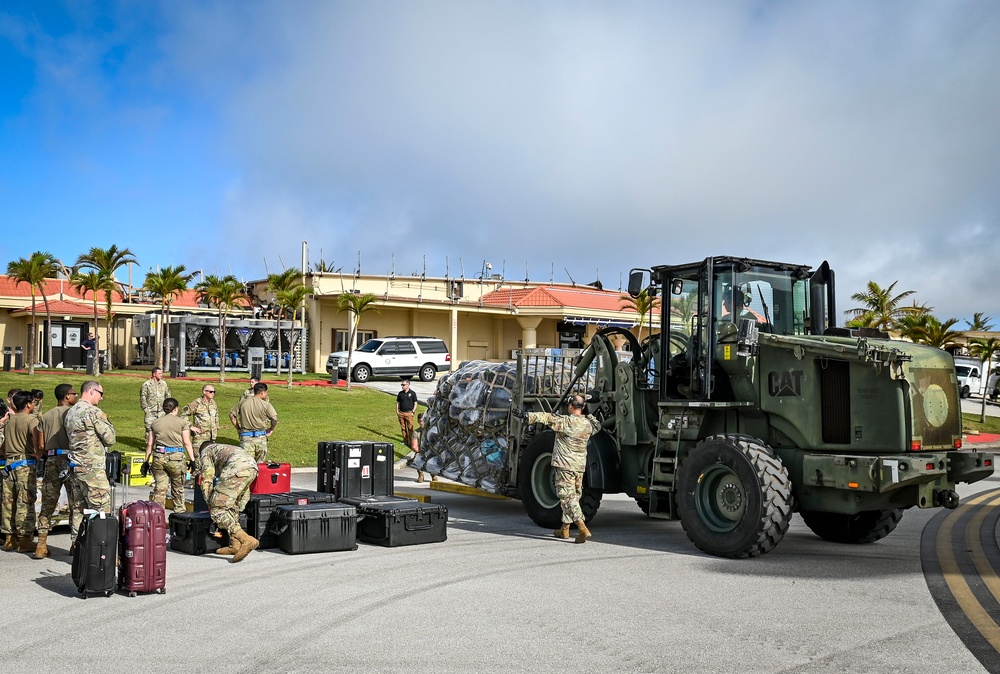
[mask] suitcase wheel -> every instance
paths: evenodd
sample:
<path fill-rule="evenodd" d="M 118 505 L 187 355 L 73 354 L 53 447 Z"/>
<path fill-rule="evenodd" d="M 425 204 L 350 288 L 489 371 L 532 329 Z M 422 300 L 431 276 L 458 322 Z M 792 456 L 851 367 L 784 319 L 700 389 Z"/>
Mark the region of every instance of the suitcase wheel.
<path fill-rule="evenodd" d="M 130 598 L 135 597 L 137 596 L 137 592 L 133 591 L 129 591 L 128 594 L 128 595 Z"/>
<path fill-rule="evenodd" d="M 110 591 L 106 591 L 104 594 L 105 597 L 111 597 L 113 593 L 113 591 L 109 590 Z"/>
<path fill-rule="evenodd" d="M 161 594 L 165 594 L 165 588 L 160 588 L 156 590 L 156 593 Z"/>

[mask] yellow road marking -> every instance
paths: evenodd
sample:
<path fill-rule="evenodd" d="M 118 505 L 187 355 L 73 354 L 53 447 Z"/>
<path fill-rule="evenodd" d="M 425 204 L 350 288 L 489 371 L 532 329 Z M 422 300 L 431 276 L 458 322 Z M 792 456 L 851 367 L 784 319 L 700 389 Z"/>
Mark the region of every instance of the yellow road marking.
<path fill-rule="evenodd" d="M 465 485 L 440 481 L 430 482 L 430 489 L 440 491 L 477 496 L 488 498 L 507 500 L 508 497 Z"/>
<path fill-rule="evenodd" d="M 975 566 L 981 578 L 994 597 L 1000 602 L 1000 579 L 987 559 L 980 540 L 980 531 L 984 521 L 991 509 L 1000 504 L 1000 495 L 988 503 L 986 507 L 981 507 L 970 520 L 966 533 L 966 543 Z"/>
<path fill-rule="evenodd" d="M 994 491 L 979 496 L 962 506 L 944 520 L 938 532 L 936 544 L 942 575 L 952 595 L 970 621 L 996 651 L 1000 651 L 1000 627 L 981 605 L 969 586 L 957 563 L 952 546 L 952 533 L 954 522 L 961 518 L 960 514 L 996 496 L 998 492 Z"/>

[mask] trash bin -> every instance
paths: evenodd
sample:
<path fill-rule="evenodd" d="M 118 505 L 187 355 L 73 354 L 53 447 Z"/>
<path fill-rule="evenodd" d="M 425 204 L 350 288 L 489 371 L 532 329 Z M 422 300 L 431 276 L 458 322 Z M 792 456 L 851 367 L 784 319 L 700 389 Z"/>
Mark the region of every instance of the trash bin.
<path fill-rule="evenodd" d="M 3 371 L 10 371 L 12 362 L 12 347 L 5 346 L 3 349 Z"/>
<path fill-rule="evenodd" d="M 99 353 L 99 371 L 102 375 L 105 371 L 107 367 L 108 350 L 101 350 Z"/>
<path fill-rule="evenodd" d="M 176 353 L 172 353 L 170 357 L 169 364 L 169 372 L 171 377 L 174 378 L 180 376 L 179 367 L 179 361 L 178 357 Z"/>
<path fill-rule="evenodd" d="M 262 377 L 263 367 L 264 362 L 262 357 L 255 356 L 250 358 L 250 377 L 259 381 Z"/>
<path fill-rule="evenodd" d="M 91 349 L 86 352 L 86 373 L 91 376 L 95 375 L 97 372 L 97 356 L 94 349 Z"/>
<path fill-rule="evenodd" d="M 14 369 L 19 370 L 23 369 L 24 361 L 23 351 L 23 347 L 18 346 L 14 348 Z"/>

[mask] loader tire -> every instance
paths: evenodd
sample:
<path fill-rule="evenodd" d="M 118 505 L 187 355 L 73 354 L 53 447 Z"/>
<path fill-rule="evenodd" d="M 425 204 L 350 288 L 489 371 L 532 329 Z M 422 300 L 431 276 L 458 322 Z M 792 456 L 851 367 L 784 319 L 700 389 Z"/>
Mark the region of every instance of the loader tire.
<path fill-rule="evenodd" d="M 903 509 L 888 509 L 884 510 L 866 511 L 854 514 L 845 514 L 815 511 L 801 511 L 800 513 L 805 523 L 816 535 L 825 540 L 838 543 L 853 544 L 864 544 L 871 543 L 885 537 L 895 529 L 902 517 Z"/>
<path fill-rule="evenodd" d="M 527 447 L 519 461 L 518 478 L 520 497 L 524 508 L 530 518 L 541 527 L 551 529 L 561 526 L 562 511 L 553 484 L 553 472 L 551 466 L 552 451 L 554 444 L 554 433 L 546 432 L 536 437 Z M 600 490 L 589 488 L 584 486 L 580 500 L 580 507 L 587 522 L 591 521 L 599 508 L 603 494 Z"/>
<path fill-rule="evenodd" d="M 677 497 L 682 525 L 689 539 L 700 549 L 709 554 L 731 558 L 754 557 L 770 551 L 779 543 L 788 529 L 792 513 L 791 481 L 783 464 L 770 448 L 755 439 L 744 436 L 717 435 L 705 439 L 694 448 L 680 466 Z"/>

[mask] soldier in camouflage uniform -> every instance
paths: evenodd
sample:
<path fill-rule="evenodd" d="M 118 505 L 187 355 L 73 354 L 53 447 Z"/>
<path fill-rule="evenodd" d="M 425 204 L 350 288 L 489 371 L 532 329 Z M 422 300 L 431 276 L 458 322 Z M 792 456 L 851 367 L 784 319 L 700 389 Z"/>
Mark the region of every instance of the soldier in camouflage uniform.
<path fill-rule="evenodd" d="M 218 550 L 217 554 L 234 555 L 233 562 L 239 562 L 260 545 L 258 540 L 243 531 L 239 524 L 239 516 L 250 499 L 250 485 L 257 476 L 258 470 L 255 460 L 247 451 L 239 447 L 215 443 L 206 443 L 201 446 L 199 464 L 201 475 L 201 487 L 213 521 L 219 528 L 228 531 L 231 542 L 230 546 Z"/>
<path fill-rule="evenodd" d="M 69 409 L 76 403 L 77 395 L 72 385 L 63 383 L 54 387 L 57 406 L 42 415 L 39 427 L 44 450 L 45 461 L 41 491 L 41 507 L 38 517 L 38 542 L 35 552 L 34 559 L 42 559 L 50 555 L 47 546 L 47 535 L 51 525 L 51 519 L 57 507 L 64 480 L 69 474 L 69 441 L 64 428 L 64 418 Z M 67 495 L 70 508 L 71 535 L 74 540 L 83 516 L 82 504 L 73 502 L 67 484 Z"/>
<path fill-rule="evenodd" d="M 104 395 L 104 388 L 98 381 L 88 380 L 81 386 L 79 400 L 64 416 L 64 428 L 70 443 L 69 449 L 70 473 L 69 485 L 73 492 L 70 498 L 71 503 L 83 503 L 85 507 L 107 513 L 111 510 L 110 486 L 105 469 L 106 451 L 116 443 L 116 431 L 104 412 L 97 407 Z M 74 537 L 71 549 L 76 546 Z"/>
<path fill-rule="evenodd" d="M 259 381 L 258 379 L 251 377 L 249 381 L 250 385 L 242 394 L 241 401 L 254 396 L 254 388 Z"/>
<path fill-rule="evenodd" d="M 206 384 L 203 388 L 203 393 L 201 397 L 196 399 L 184 407 L 180 413 L 180 417 L 191 418 L 191 443 L 194 448 L 199 448 L 205 441 L 214 442 L 217 438 L 219 426 L 219 418 L 215 395 L 216 391 L 214 385 Z"/>
<path fill-rule="evenodd" d="M 187 419 L 178 416 L 178 401 L 173 398 L 167 398 L 163 404 L 164 415 L 154 421 L 148 434 L 145 460 L 150 465 L 154 479 L 154 489 L 150 496 L 153 501 L 165 506 L 167 486 L 170 487 L 175 512 L 186 512 L 184 486 L 186 470 L 189 466 L 194 471 L 195 459 L 190 438 L 190 425 Z"/>
<path fill-rule="evenodd" d="M 168 384 L 163 379 L 163 370 L 157 367 L 152 369 L 150 378 L 143 383 L 140 392 L 140 404 L 144 414 L 144 425 L 146 433 L 150 432 L 151 423 L 163 415 L 162 407 L 163 403 L 171 394 Z"/>
<path fill-rule="evenodd" d="M 278 423 L 278 417 L 274 408 L 267 400 L 267 384 L 259 381 L 254 387 L 254 395 L 239 402 L 230 412 L 230 421 L 239 432 L 240 438 L 240 446 L 252 454 L 258 463 L 265 461 L 267 452 L 267 441 Z"/>
<path fill-rule="evenodd" d="M 4 491 L 1 507 L 3 532 L 7 535 L 4 550 L 16 549 L 20 552 L 33 552 L 35 548 L 34 541 L 34 508 L 37 492 L 37 479 L 36 468 L 39 452 L 38 420 L 34 415 L 33 395 L 28 391 L 20 391 L 13 396 L 14 415 L 9 418 L 4 439 L 0 447 L 0 455 L 6 462 L 3 472 Z"/>
<path fill-rule="evenodd" d="M 556 434 L 551 463 L 554 473 L 554 485 L 562 510 L 562 527 L 552 532 L 557 538 L 568 539 L 570 524 L 575 524 L 578 530 L 575 542 L 582 543 L 591 537 L 579 504 L 582 493 L 582 480 L 586 465 L 588 439 L 600 430 L 600 423 L 594 416 L 582 414 L 586 404 L 583 395 L 573 395 L 568 404 L 569 415 L 563 415 L 540 412 L 527 413 L 527 423 L 532 424 L 542 424 L 550 427 Z"/>

